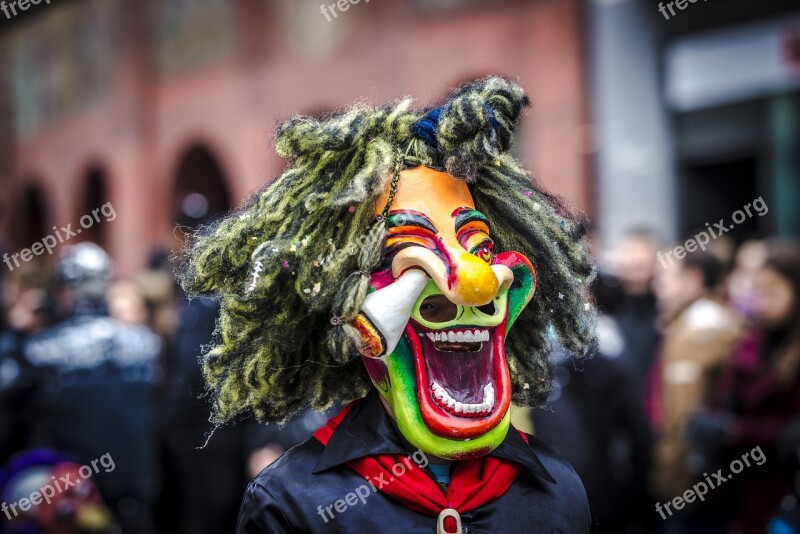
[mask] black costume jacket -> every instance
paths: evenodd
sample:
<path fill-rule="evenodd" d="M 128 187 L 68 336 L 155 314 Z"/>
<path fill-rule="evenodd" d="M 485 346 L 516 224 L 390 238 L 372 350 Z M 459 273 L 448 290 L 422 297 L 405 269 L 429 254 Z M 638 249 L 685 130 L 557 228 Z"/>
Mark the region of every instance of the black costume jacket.
<path fill-rule="evenodd" d="M 237 530 L 238 534 L 325 533 L 436 533 L 436 518 L 410 510 L 383 493 L 372 489 L 364 478 L 346 465 L 349 460 L 375 454 L 409 455 L 413 452 L 401 437 L 394 423 L 382 406 L 377 392 L 373 391 L 345 417 L 325 447 L 313 437 L 293 448 L 259 474 L 247 489 L 241 508 Z M 530 436 L 528 445 L 516 430 L 511 429 L 502 444 L 489 454 L 523 465 L 523 470 L 503 497 L 462 515 L 463 532 L 471 534 L 487 533 L 586 533 L 590 531 L 591 519 L 585 491 L 579 478 L 569 464 L 536 438 Z M 354 497 L 359 486 L 362 497 Z M 338 501 L 338 507 L 330 507 Z"/>

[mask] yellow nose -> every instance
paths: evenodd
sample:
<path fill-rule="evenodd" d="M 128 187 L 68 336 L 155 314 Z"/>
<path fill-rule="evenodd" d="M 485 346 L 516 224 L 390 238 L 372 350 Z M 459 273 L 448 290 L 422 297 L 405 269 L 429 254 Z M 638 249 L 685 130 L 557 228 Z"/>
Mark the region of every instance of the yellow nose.
<path fill-rule="evenodd" d="M 452 263 L 455 276 L 454 282 L 450 289 L 459 296 L 460 303 L 466 306 L 479 306 L 489 303 L 497 294 L 499 287 L 499 280 L 489 264 L 472 254 L 465 252 L 459 255 Z"/>

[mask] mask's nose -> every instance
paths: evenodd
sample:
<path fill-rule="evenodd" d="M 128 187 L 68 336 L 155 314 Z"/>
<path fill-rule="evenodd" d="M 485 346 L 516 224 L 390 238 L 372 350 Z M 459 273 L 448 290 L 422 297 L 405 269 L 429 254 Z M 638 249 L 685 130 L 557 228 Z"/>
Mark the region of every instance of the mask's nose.
<path fill-rule="evenodd" d="M 513 274 L 508 267 L 501 265 L 490 265 L 483 260 L 465 251 L 452 253 L 448 268 L 441 258 L 431 250 L 421 247 L 408 247 L 397 254 L 392 263 L 393 275 L 397 277 L 410 268 L 416 268 L 424 270 L 436 284 L 439 289 L 450 301 L 463 306 L 480 306 L 491 302 L 505 284 L 510 284 L 513 280 Z"/>
<path fill-rule="evenodd" d="M 464 252 L 452 263 L 455 277 L 450 289 L 456 293 L 461 301 L 456 303 L 468 306 L 480 306 L 492 301 L 497 294 L 501 284 L 491 266 L 481 259 L 471 254 Z"/>

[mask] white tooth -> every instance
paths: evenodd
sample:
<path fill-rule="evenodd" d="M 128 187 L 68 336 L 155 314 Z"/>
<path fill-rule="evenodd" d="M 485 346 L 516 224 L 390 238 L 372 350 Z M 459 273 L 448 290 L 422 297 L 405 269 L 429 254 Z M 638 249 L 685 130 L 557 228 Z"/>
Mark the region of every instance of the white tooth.
<path fill-rule="evenodd" d="M 464 406 L 462 403 L 457 401 L 458 402 L 455 402 L 454 408 L 456 412 L 463 412 L 464 410 Z"/>
<path fill-rule="evenodd" d="M 447 340 L 452 343 L 456 341 L 454 332 L 451 331 L 447 333 Z"/>
<path fill-rule="evenodd" d="M 483 330 L 482 333 L 482 340 L 485 341 L 489 341 L 490 338 L 488 330 Z"/>
<path fill-rule="evenodd" d="M 465 340 L 464 336 L 464 332 L 460 332 L 462 331 L 455 333 L 455 340 L 458 342 L 464 342 Z"/>
<path fill-rule="evenodd" d="M 427 333 L 428 338 L 432 341 L 435 341 L 435 338 L 434 333 L 430 332 Z"/>
<path fill-rule="evenodd" d="M 464 332 L 464 341 L 467 342 L 474 342 L 476 341 L 475 336 L 472 331 L 468 330 Z"/>

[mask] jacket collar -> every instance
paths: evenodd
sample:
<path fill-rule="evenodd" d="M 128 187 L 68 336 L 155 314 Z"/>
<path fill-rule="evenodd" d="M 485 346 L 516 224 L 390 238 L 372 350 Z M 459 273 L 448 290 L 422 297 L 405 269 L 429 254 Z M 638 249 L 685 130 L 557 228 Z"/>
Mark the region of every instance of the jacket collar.
<path fill-rule="evenodd" d="M 361 457 L 384 454 L 408 455 L 413 451 L 400 434 L 394 422 L 383 407 L 377 391 L 373 390 L 349 412 L 334 431 L 313 471 L 316 474 Z M 489 455 L 515 462 L 534 474 L 551 483 L 557 483 L 516 429 L 511 427 L 504 440 Z"/>

